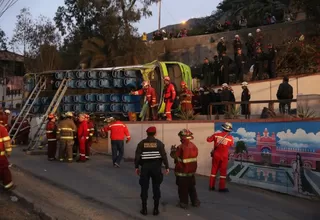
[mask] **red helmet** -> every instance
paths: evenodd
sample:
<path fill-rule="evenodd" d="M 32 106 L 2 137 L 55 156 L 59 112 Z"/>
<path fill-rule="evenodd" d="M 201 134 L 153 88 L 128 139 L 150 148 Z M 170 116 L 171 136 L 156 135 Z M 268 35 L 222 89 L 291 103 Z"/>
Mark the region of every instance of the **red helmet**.
<path fill-rule="evenodd" d="M 182 87 L 187 87 L 187 84 L 183 81 L 182 80 L 180 84 L 181 86 Z"/>
<path fill-rule="evenodd" d="M 55 116 L 53 113 L 51 113 L 48 115 L 48 119 L 50 119 L 50 120 L 56 117 Z"/>
<path fill-rule="evenodd" d="M 193 133 L 188 129 L 182 129 L 178 134 L 178 136 L 182 139 L 193 139 Z"/>
<path fill-rule="evenodd" d="M 170 81 L 170 77 L 169 76 L 165 76 L 164 79 L 166 81 Z"/>

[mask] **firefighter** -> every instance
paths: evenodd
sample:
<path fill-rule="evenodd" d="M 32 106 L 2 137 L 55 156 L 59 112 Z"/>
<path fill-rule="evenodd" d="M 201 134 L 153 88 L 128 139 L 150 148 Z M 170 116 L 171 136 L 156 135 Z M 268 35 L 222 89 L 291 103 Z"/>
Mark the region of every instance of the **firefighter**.
<path fill-rule="evenodd" d="M 27 119 L 22 122 L 22 120 L 17 118 L 18 122 L 15 125 L 14 129 L 18 129 L 19 125 L 20 127 L 20 128 L 17 134 L 15 140 L 16 138 L 15 142 L 19 144 L 28 144 L 30 131 L 30 124 L 28 120 Z M 21 127 L 20 124 L 20 123 L 22 123 Z"/>
<path fill-rule="evenodd" d="M 164 144 L 159 140 L 155 138 L 156 132 L 156 127 L 150 127 L 146 130 L 147 134 L 147 138 L 141 141 L 137 146 L 135 154 L 135 170 L 136 174 L 140 176 L 139 182 L 141 186 L 141 190 L 142 210 L 139 212 L 144 215 L 147 215 L 147 207 L 148 191 L 150 178 L 152 179 L 153 193 L 154 204 L 153 215 L 159 215 L 159 203 L 161 195 L 160 186 L 163 180 L 163 175 L 161 170 L 162 162 L 165 166 L 165 174 L 169 174 L 169 166 Z M 141 166 L 141 170 L 140 172 L 139 166 Z"/>
<path fill-rule="evenodd" d="M 146 120 L 149 120 L 150 116 L 152 116 L 152 120 L 157 120 L 158 116 L 157 115 L 157 109 L 158 105 L 156 96 L 156 92 L 154 88 L 152 87 L 151 86 L 149 81 L 145 81 L 141 84 L 143 88 L 139 90 L 131 92 L 130 94 L 133 95 L 145 95 L 145 99 L 148 103 L 149 111 L 148 109 Z"/>
<path fill-rule="evenodd" d="M 86 118 L 86 114 L 79 114 L 79 123 L 77 132 L 77 136 L 79 145 L 79 152 L 80 156 L 77 162 L 86 162 L 86 145 L 87 141 L 89 138 L 88 124 Z"/>
<path fill-rule="evenodd" d="M 48 160 L 51 161 L 55 160 L 55 158 L 57 147 L 57 126 L 55 122 L 56 122 L 56 116 L 52 113 L 48 115 L 48 122 L 46 126 L 46 135 L 48 143 Z"/>
<path fill-rule="evenodd" d="M 165 111 L 166 117 L 168 121 L 172 121 L 171 109 L 176 97 L 176 93 L 174 85 L 170 82 L 170 77 L 166 76 L 167 77 L 164 77 L 165 88 L 164 93 Z"/>
<path fill-rule="evenodd" d="M 229 134 L 232 130 L 232 124 L 228 122 L 227 122 L 222 125 L 222 127 L 223 131 L 221 132 L 216 133 L 211 136 L 207 138 L 207 142 L 212 143 L 210 142 L 214 142 L 214 147 L 211 153 L 212 159 L 212 166 L 209 186 L 209 190 L 214 191 L 215 189 L 215 183 L 216 175 L 218 171 L 220 172 L 219 191 L 220 192 L 229 192 L 229 191 L 226 187 L 227 170 L 228 164 L 228 156 L 229 148 L 233 146 L 234 142 L 233 137 Z"/>
<path fill-rule="evenodd" d="M 88 123 L 88 129 L 87 129 L 89 134 L 89 138 L 87 139 L 85 153 L 86 151 L 86 160 L 89 160 L 90 158 L 90 151 L 92 144 L 94 133 L 94 124 L 92 120 L 91 121 L 92 117 L 92 115 L 90 118 L 90 115 L 86 115 L 87 125 Z"/>
<path fill-rule="evenodd" d="M 12 151 L 12 147 L 10 141 L 11 140 L 9 136 L 8 132 L 3 122 L 1 122 L 0 127 L 0 175 L 0 180 L 5 190 L 11 190 L 15 188 L 15 186 L 12 180 L 11 171 L 10 173 L 9 167 L 9 163 L 7 157 L 10 157 Z"/>
<path fill-rule="evenodd" d="M 192 97 L 193 95 L 191 91 L 187 88 L 187 85 L 183 80 L 180 85 L 181 85 L 182 93 L 181 92 L 180 97 L 181 111 L 184 112 L 193 111 L 192 102 Z"/>
<path fill-rule="evenodd" d="M 73 151 L 73 158 L 76 158 L 78 153 L 79 145 L 77 136 L 76 134 L 74 138 Z M 73 120 L 76 126 L 78 127 L 79 125 L 79 117 L 75 115 L 73 116 Z"/>
<path fill-rule="evenodd" d="M 124 139 L 126 135 L 126 143 L 128 143 L 131 139 L 129 131 L 126 125 L 122 122 L 112 117 L 111 117 L 106 120 L 111 123 L 105 126 L 104 126 L 102 130 L 106 133 L 110 131 L 111 144 L 112 150 L 112 154 L 113 166 L 119 168 L 120 168 L 120 163 L 122 159 L 124 152 Z"/>
<path fill-rule="evenodd" d="M 195 186 L 196 184 L 195 175 L 197 168 L 197 164 L 198 148 L 189 140 L 193 140 L 193 133 L 187 129 L 182 129 L 178 134 L 181 143 L 177 148 L 174 144 L 171 148 L 170 156 L 175 159 L 175 167 L 176 183 L 178 187 L 179 201 L 180 199 L 178 206 L 185 209 L 188 207 L 188 198 L 190 195 L 192 206 L 196 207 L 200 207 L 200 202 L 198 198 L 197 193 Z"/>
<path fill-rule="evenodd" d="M 58 127 L 57 134 L 59 137 L 60 142 L 59 155 L 59 159 L 62 163 L 66 158 L 69 163 L 73 162 L 72 149 L 74 144 L 74 140 L 75 132 L 77 132 L 77 127 L 74 122 L 73 119 L 73 115 L 71 112 L 67 112 L 66 114 L 65 112 L 65 118 L 61 121 L 59 122 Z"/>
<path fill-rule="evenodd" d="M 7 109 L 4 111 L 5 118 L 4 125 L 9 132 L 10 129 L 9 124 L 10 124 L 9 120 L 11 113 L 11 111 Z"/>
<path fill-rule="evenodd" d="M 251 94 L 248 88 L 248 83 L 246 82 L 242 82 L 242 88 L 243 90 L 241 96 L 241 102 L 246 102 L 250 101 L 251 95 Z M 246 116 L 245 117 L 246 119 L 250 118 L 250 104 L 241 104 L 241 114 Z"/>

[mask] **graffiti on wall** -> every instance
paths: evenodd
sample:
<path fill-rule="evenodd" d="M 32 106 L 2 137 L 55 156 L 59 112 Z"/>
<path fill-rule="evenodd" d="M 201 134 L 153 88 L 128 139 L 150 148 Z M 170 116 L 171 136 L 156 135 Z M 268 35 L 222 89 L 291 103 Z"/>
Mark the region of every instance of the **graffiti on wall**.
<path fill-rule="evenodd" d="M 320 195 L 320 122 L 259 122 L 243 123 L 239 122 L 233 123 L 233 130 L 232 134 L 236 144 L 229 150 L 230 160 L 241 161 L 241 166 L 235 166 L 238 170 L 232 178 L 244 180 L 250 185 L 258 185 L 264 188 L 270 188 L 270 184 L 280 190 L 277 191 L 287 191 L 289 187 L 293 192 L 307 194 L 316 194 Z M 247 152 L 236 154 L 235 148 L 238 141 L 243 141 L 247 147 Z M 221 130 L 221 123 L 215 123 L 215 131 Z"/>

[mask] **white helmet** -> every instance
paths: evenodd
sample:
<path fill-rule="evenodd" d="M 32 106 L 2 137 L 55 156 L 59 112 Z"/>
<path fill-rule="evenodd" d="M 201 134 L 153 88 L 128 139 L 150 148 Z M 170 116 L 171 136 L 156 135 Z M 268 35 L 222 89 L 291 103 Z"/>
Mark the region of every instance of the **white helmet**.
<path fill-rule="evenodd" d="M 249 33 L 248 36 L 251 37 L 252 35 L 252 33 Z"/>
<path fill-rule="evenodd" d="M 223 83 L 222 85 L 223 89 L 224 87 L 228 87 L 228 84 L 227 83 Z"/>
<path fill-rule="evenodd" d="M 142 83 L 142 87 L 145 87 L 150 85 L 149 81 L 143 81 Z"/>
<path fill-rule="evenodd" d="M 258 33 L 262 31 L 259 29 L 256 30 L 257 34 Z"/>
<path fill-rule="evenodd" d="M 235 38 L 239 38 L 239 35 L 235 35 Z"/>
<path fill-rule="evenodd" d="M 240 85 L 244 86 L 248 86 L 248 83 L 246 82 L 242 82 L 242 84 Z"/>
<path fill-rule="evenodd" d="M 108 123 L 109 123 L 116 120 L 112 117 L 109 117 L 104 120 L 104 121 Z"/>
<path fill-rule="evenodd" d="M 67 117 L 73 117 L 73 113 L 71 112 L 66 112 L 65 115 Z"/>
<path fill-rule="evenodd" d="M 221 41 L 224 40 L 224 37 L 221 37 L 220 39 Z"/>
<path fill-rule="evenodd" d="M 221 126 L 224 131 L 231 132 L 233 128 L 232 129 L 232 124 L 228 122 L 226 122 Z"/>
<path fill-rule="evenodd" d="M 11 114 L 11 111 L 7 109 L 4 111 L 6 114 Z"/>

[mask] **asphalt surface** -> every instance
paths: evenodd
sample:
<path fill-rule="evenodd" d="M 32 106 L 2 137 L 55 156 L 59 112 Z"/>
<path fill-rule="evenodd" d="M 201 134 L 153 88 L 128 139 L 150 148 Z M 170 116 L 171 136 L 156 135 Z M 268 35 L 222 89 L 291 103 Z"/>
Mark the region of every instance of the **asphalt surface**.
<path fill-rule="evenodd" d="M 156 219 L 184 219 L 188 218 L 194 220 L 208 219 L 235 220 L 254 220 L 258 219 L 263 220 L 271 219 L 288 220 L 320 220 L 320 203 L 316 201 L 312 201 L 253 188 L 235 184 L 229 184 L 230 193 L 224 194 L 208 191 L 208 177 L 197 176 L 197 187 L 199 198 L 201 202 L 201 207 L 197 208 L 190 207 L 187 211 L 176 207 L 178 201 L 177 190 L 174 173 L 172 172 L 167 176 L 165 176 L 164 181 L 161 187 L 162 193 L 160 215 Z M 86 163 L 72 163 L 48 162 L 45 155 L 27 155 L 16 147 L 10 160 L 13 164 L 34 175 L 66 190 L 76 193 L 86 199 L 103 205 L 110 210 L 114 210 L 114 212 L 125 214 L 130 219 L 148 219 L 152 216 L 145 217 L 140 215 L 140 187 L 138 183 L 138 178 L 134 172 L 134 166 L 132 162 L 123 162 L 120 168 L 113 168 L 109 157 L 105 156 L 93 156 L 91 160 Z M 153 205 L 152 198 L 152 189 L 150 185 L 149 196 L 149 213 L 151 213 Z"/>

